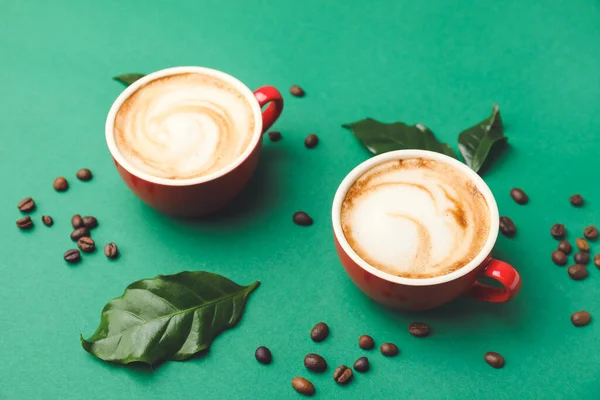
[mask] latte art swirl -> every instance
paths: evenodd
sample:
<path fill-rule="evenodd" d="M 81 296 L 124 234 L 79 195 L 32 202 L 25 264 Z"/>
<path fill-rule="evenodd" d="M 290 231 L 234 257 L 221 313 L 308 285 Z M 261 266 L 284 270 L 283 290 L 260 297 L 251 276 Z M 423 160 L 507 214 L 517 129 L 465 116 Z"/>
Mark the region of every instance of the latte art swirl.
<path fill-rule="evenodd" d="M 482 249 L 488 237 L 490 228 L 490 213 L 485 199 L 471 180 L 460 171 L 444 163 L 425 159 L 408 159 L 380 164 L 363 174 L 350 188 L 342 205 L 341 218 L 343 232 L 350 245 L 361 258 L 371 265 L 387 273 L 408 278 L 427 278 L 447 274 L 468 264 Z"/>
<path fill-rule="evenodd" d="M 187 179 L 207 175 L 226 167 L 245 151 L 251 141 L 254 130 L 253 110 L 242 94 L 228 83 L 211 76 L 194 73 L 186 73 L 157 79 L 141 87 L 125 101 L 117 113 L 114 127 L 115 141 L 120 152 L 133 166 L 153 176 L 170 179 Z"/>

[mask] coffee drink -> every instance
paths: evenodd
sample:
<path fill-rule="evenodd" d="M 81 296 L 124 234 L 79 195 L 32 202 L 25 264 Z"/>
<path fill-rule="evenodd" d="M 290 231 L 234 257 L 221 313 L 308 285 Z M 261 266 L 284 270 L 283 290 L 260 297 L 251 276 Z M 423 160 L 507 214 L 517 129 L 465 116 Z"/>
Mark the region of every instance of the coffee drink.
<path fill-rule="evenodd" d="M 254 112 L 252 106 L 241 92 L 231 84 L 219 78 L 200 73 L 182 73 L 159 78 L 144 85 L 131 95 L 121 106 L 116 115 L 114 123 L 114 138 L 119 151 L 132 166 L 152 176 L 169 179 L 188 179 L 209 175 L 226 167 L 236 160 L 249 146 L 255 130 Z"/>
<path fill-rule="evenodd" d="M 465 266 L 478 255 L 489 237 L 491 214 L 486 200 L 473 181 L 467 174 L 444 162 L 420 158 L 388 161 L 373 167 L 358 178 L 347 192 L 341 208 L 341 225 L 346 239 L 357 255 L 372 266 L 386 273 L 407 278 L 429 278 L 448 274 Z"/>

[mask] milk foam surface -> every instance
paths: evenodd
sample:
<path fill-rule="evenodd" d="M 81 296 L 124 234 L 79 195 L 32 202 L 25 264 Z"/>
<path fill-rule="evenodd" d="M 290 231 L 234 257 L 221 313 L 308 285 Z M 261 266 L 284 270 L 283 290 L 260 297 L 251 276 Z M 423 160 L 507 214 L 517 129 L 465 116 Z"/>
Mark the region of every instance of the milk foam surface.
<path fill-rule="evenodd" d="M 428 278 L 447 274 L 468 264 L 481 250 L 488 238 L 490 229 L 490 213 L 486 200 L 466 174 L 445 163 L 427 159 L 410 159 L 383 163 L 366 172 L 352 185 L 342 204 L 341 219 L 343 232 L 350 245 L 361 258 L 374 267 L 391 274 L 409 278 Z"/>
<path fill-rule="evenodd" d="M 152 176 L 170 179 L 187 179 L 208 175 L 229 165 L 245 151 L 253 136 L 255 125 L 252 107 L 241 93 L 229 83 L 214 77 L 198 73 L 184 73 L 157 79 L 141 87 L 123 103 L 116 115 L 114 126 L 115 141 L 120 152 L 132 166 Z"/>

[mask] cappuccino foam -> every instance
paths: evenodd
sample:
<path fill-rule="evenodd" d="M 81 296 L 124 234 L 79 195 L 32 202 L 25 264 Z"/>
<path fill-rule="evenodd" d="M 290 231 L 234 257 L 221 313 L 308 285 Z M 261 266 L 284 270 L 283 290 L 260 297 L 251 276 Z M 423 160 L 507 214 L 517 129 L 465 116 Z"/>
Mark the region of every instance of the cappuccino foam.
<path fill-rule="evenodd" d="M 133 93 L 121 106 L 116 115 L 114 125 L 114 138 L 119 151 L 132 166 L 152 176 L 170 179 L 188 179 L 207 175 L 220 170 L 234 162 L 249 146 L 255 129 L 253 109 L 242 93 L 230 84 L 218 78 L 198 73 L 184 73 L 156 79 L 146 84 Z"/>
<path fill-rule="evenodd" d="M 488 239 L 490 228 L 490 210 L 484 197 L 475 184 L 465 173 L 446 163 L 425 159 L 411 159 L 390 161 L 375 166 L 357 179 L 347 193 L 341 207 L 341 222 L 344 235 L 351 247 L 361 258 L 372 266 L 384 272 L 405 278 L 429 278 L 448 274 L 466 265 L 478 255 Z"/>

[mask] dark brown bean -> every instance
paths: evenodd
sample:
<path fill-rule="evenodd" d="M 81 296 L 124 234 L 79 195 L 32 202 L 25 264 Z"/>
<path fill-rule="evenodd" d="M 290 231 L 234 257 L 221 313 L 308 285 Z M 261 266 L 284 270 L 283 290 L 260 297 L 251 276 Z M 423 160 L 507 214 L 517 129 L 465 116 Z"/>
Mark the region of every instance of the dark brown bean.
<path fill-rule="evenodd" d="M 304 364 L 306 368 L 312 371 L 317 372 L 324 372 L 327 368 L 327 363 L 325 359 L 321 356 L 317 354 L 311 353 L 305 356 L 304 360 Z"/>
<path fill-rule="evenodd" d="M 571 254 L 572 250 L 572 246 L 571 245 L 568 241 L 564 240 L 560 242 L 558 246 L 558 249 L 567 255 Z"/>
<path fill-rule="evenodd" d="M 272 355 L 270 351 L 267 347 L 263 346 L 261 346 L 257 348 L 255 352 L 255 356 L 256 360 L 262 364 L 269 365 L 272 361 Z"/>
<path fill-rule="evenodd" d="M 408 329 L 410 334 L 416 337 L 422 338 L 427 337 L 430 333 L 430 328 L 427 324 L 420 322 L 413 322 L 415 323 L 410 324 Z"/>
<path fill-rule="evenodd" d="M 305 96 L 305 92 L 301 87 L 297 85 L 294 85 L 290 88 L 290 92 L 293 96 L 298 97 L 303 97 Z"/>
<path fill-rule="evenodd" d="M 559 266 L 563 266 L 567 264 L 567 258 L 566 254 L 559 250 L 556 250 L 552 252 L 552 257 L 551 255 L 552 260 L 555 264 Z"/>
<path fill-rule="evenodd" d="M 273 142 L 277 142 L 282 139 L 282 136 L 280 132 L 278 131 L 272 131 L 268 133 L 268 135 L 269 139 Z"/>
<path fill-rule="evenodd" d="M 362 373 L 366 372 L 370 369 L 370 365 L 369 361 L 367 357 L 359 357 L 361 358 L 357 359 L 353 366 L 354 370 Z"/>
<path fill-rule="evenodd" d="M 589 253 L 580 251 L 580 252 L 575 253 L 574 257 L 574 261 L 578 264 L 587 265 L 589 262 L 590 261 L 590 257 Z"/>
<path fill-rule="evenodd" d="M 92 229 L 98 226 L 98 222 L 96 218 L 92 216 L 86 216 L 82 218 L 83 224 L 83 226 L 87 227 L 88 229 Z"/>
<path fill-rule="evenodd" d="M 69 185 L 67 181 L 64 177 L 60 177 L 56 178 L 53 184 L 54 189 L 57 191 L 66 191 L 69 187 Z"/>
<path fill-rule="evenodd" d="M 305 145 L 308 149 L 311 149 L 317 146 L 319 142 L 319 139 L 317 135 L 315 134 L 309 134 L 305 139 L 304 143 Z"/>
<path fill-rule="evenodd" d="M 579 238 L 577 238 L 576 241 L 576 245 L 578 249 L 584 252 L 588 252 L 590 251 L 590 247 L 588 243 L 585 239 Z"/>
<path fill-rule="evenodd" d="M 588 325 L 591 321 L 591 315 L 586 311 L 580 311 L 572 314 L 571 319 L 572 324 L 577 327 L 580 327 Z"/>
<path fill-rule="evenodd" d="M 18 208 L 21 212 L 26 213 L 28 213 L 34 210 L 36 206 L 35 202 L 31 197 L 27 197 L 22 200 L 18 203 Z"/>
<path fill-rule="evenodd" d="M 395 344 L 391 343 L 385 343 L 380 346 L 380 351 L 383 355 L 388 357 L 395 356 L 399 354 L 399 350 L 397 346 Z"/>
<path fill-rule="evenodd" d="M 487 363 L 494 368 L 501 368 L 505 365 L 505 361 L 503 356 L 498 353 L 494 352 L 487 352 L 484 357 L 484 358 L 486 362 Z"/>
<path fill-rule="evenodd" d="M 311 382 L 304 378 L 300 377 L 296 377 L 292 379 L 292 386 L 297 392 L 306 396 L 310 396 L 314 395 L 315 391 L 315 387 L 314 386 Z"/>
<path fill-rule="evenodd" d="M 321 342 L 327 338 L 329 334 L 329 328 L 327 324 L 323 322 L 320 322 L 313 327 L 310 334 L 312 340 L 316 342 Z"/>
<path fill-rule="evenodd" d="M 104 253 L 106 257 L 112 259 L 116 259 L 120 253 L 116 244 L 111 242 L 111 243 L 106 244 L 104 248 Z"/>
<path fill-rule="evenodd" d="M 90 233 L 88 228 L 84 227 L 81 227 L 76 229 L 72 232 L 70 236 L 72 241 L 77 241 L 82 237 L 90 237 Z"/>
<path fill-rule="evenodd" d="M 596 266 L 596 267 L 600 268 L 600 254 L 596 254 L 598 255 L 595 255 L 593 261 Z"/>
<path fill-rule="evenodd" d="M 518 188 L 514 188 L 510 191 L 510 195 L 517 204 L 523 205 L 528 203 L 528 197 L 527 195 L 522 189 Z"/>
<path fill-rule="evenodd" d="M 83 227 L 83 220 L 82 218 L 78 213 L 71 218 L 71 222 L 74 229 L 77 229 Z"/>
<path fill-rule="evenodd" d="M 502 216 L 501 218 L 500 216 L 499 227 L 502 234 L 503 234 L 507 237 L 513 237 L 516 233 L 516 227 L 514 223 L 510 218 L 506 216 Z"/>
<path fill-rule="evenodd" d="M 92 238 L 86 237 L 80 237 L 82 238 L 78 239 L 77 244 L 80 250 L 86 253 L 90 253 L 94 251 L 95 251 L 95 243 Z"/>
<path fill-rule="evenodd" d="M 562 224 L 557 223 L 552 226 L 551 231 L 551 235 L 556 239 L 562 239 L 565 237 L 566 233 L 566 229 L 564 225 Z"/>
<path fill-rule="evenodd" d="M 588 277 L 588 271 L 586 266 L 581 264 L 577 264 L 570 266 L 568 269 L 568 273 L 572 280 L 582 280 Z"/>
<path fill-rule="evenodd" d="M 570 197 L 570 203 L 574 206 L 579 207 L 583 205 L 584 204 L 584 200 L 582 196 L 579 194 L 575 194 Z"/>
<path fill-rule="evenodd" d="M 31 229 L 33 226 L 33 221 L 32 221 L 30 216 L 26 216 L 16 221 L 16 224 L 19 229 L 26 230 Z"/>
<path fill-rule="evenodd" d="M 72 264 L 79 262 L 81 259 L 81 255 L 78 249 L 71 249 L 64 253 L 64 260 Z"/>
<path fill-rule="evenodd" d="M 89 169 L 85 168 L 83 168 L 78 171 L 77 170 L 76 176 L 79 180 L 86 181 L 88 181 L 92 179 L 92 173 Z"/>
<path fill-rule="evenodd" d="M 345 365 L 340 365 L 334 372 L 334 380 L 339 384 L 346 384 L 351 380 L 353 376 L 352 369 L 350 368 Z"/>
<path fill-rule="evenodd" d="M 42 220 L 43 224 L 49 227 L 53 225 L 53 219 L 49 216 L 42 216 Z"/>
<path fill-rule="evenodd" d="M 306 212 L 302 211 L 298 211 L 294 213 L 293 218 L 293 222 L 298 225 L 303 226 L 309 226 L 313 224 L 313 220 Z"/>
<path fill-rule="evenodd" d="M 589 226 L 584 229 L 584 237 L 589 240 L 595 240 L 598 238 L 599 234 L 599 233 L 598 229 L 594 226 Z"/>
<path fill-rule="evenodd" d="M 363 335 L 359 337 L 359 342 L 358 340 L 359 347 L 366 350 L 370 350 L 374 348 L 375 344 L 373 339 L 371 336 L 367 335 Z"/>

